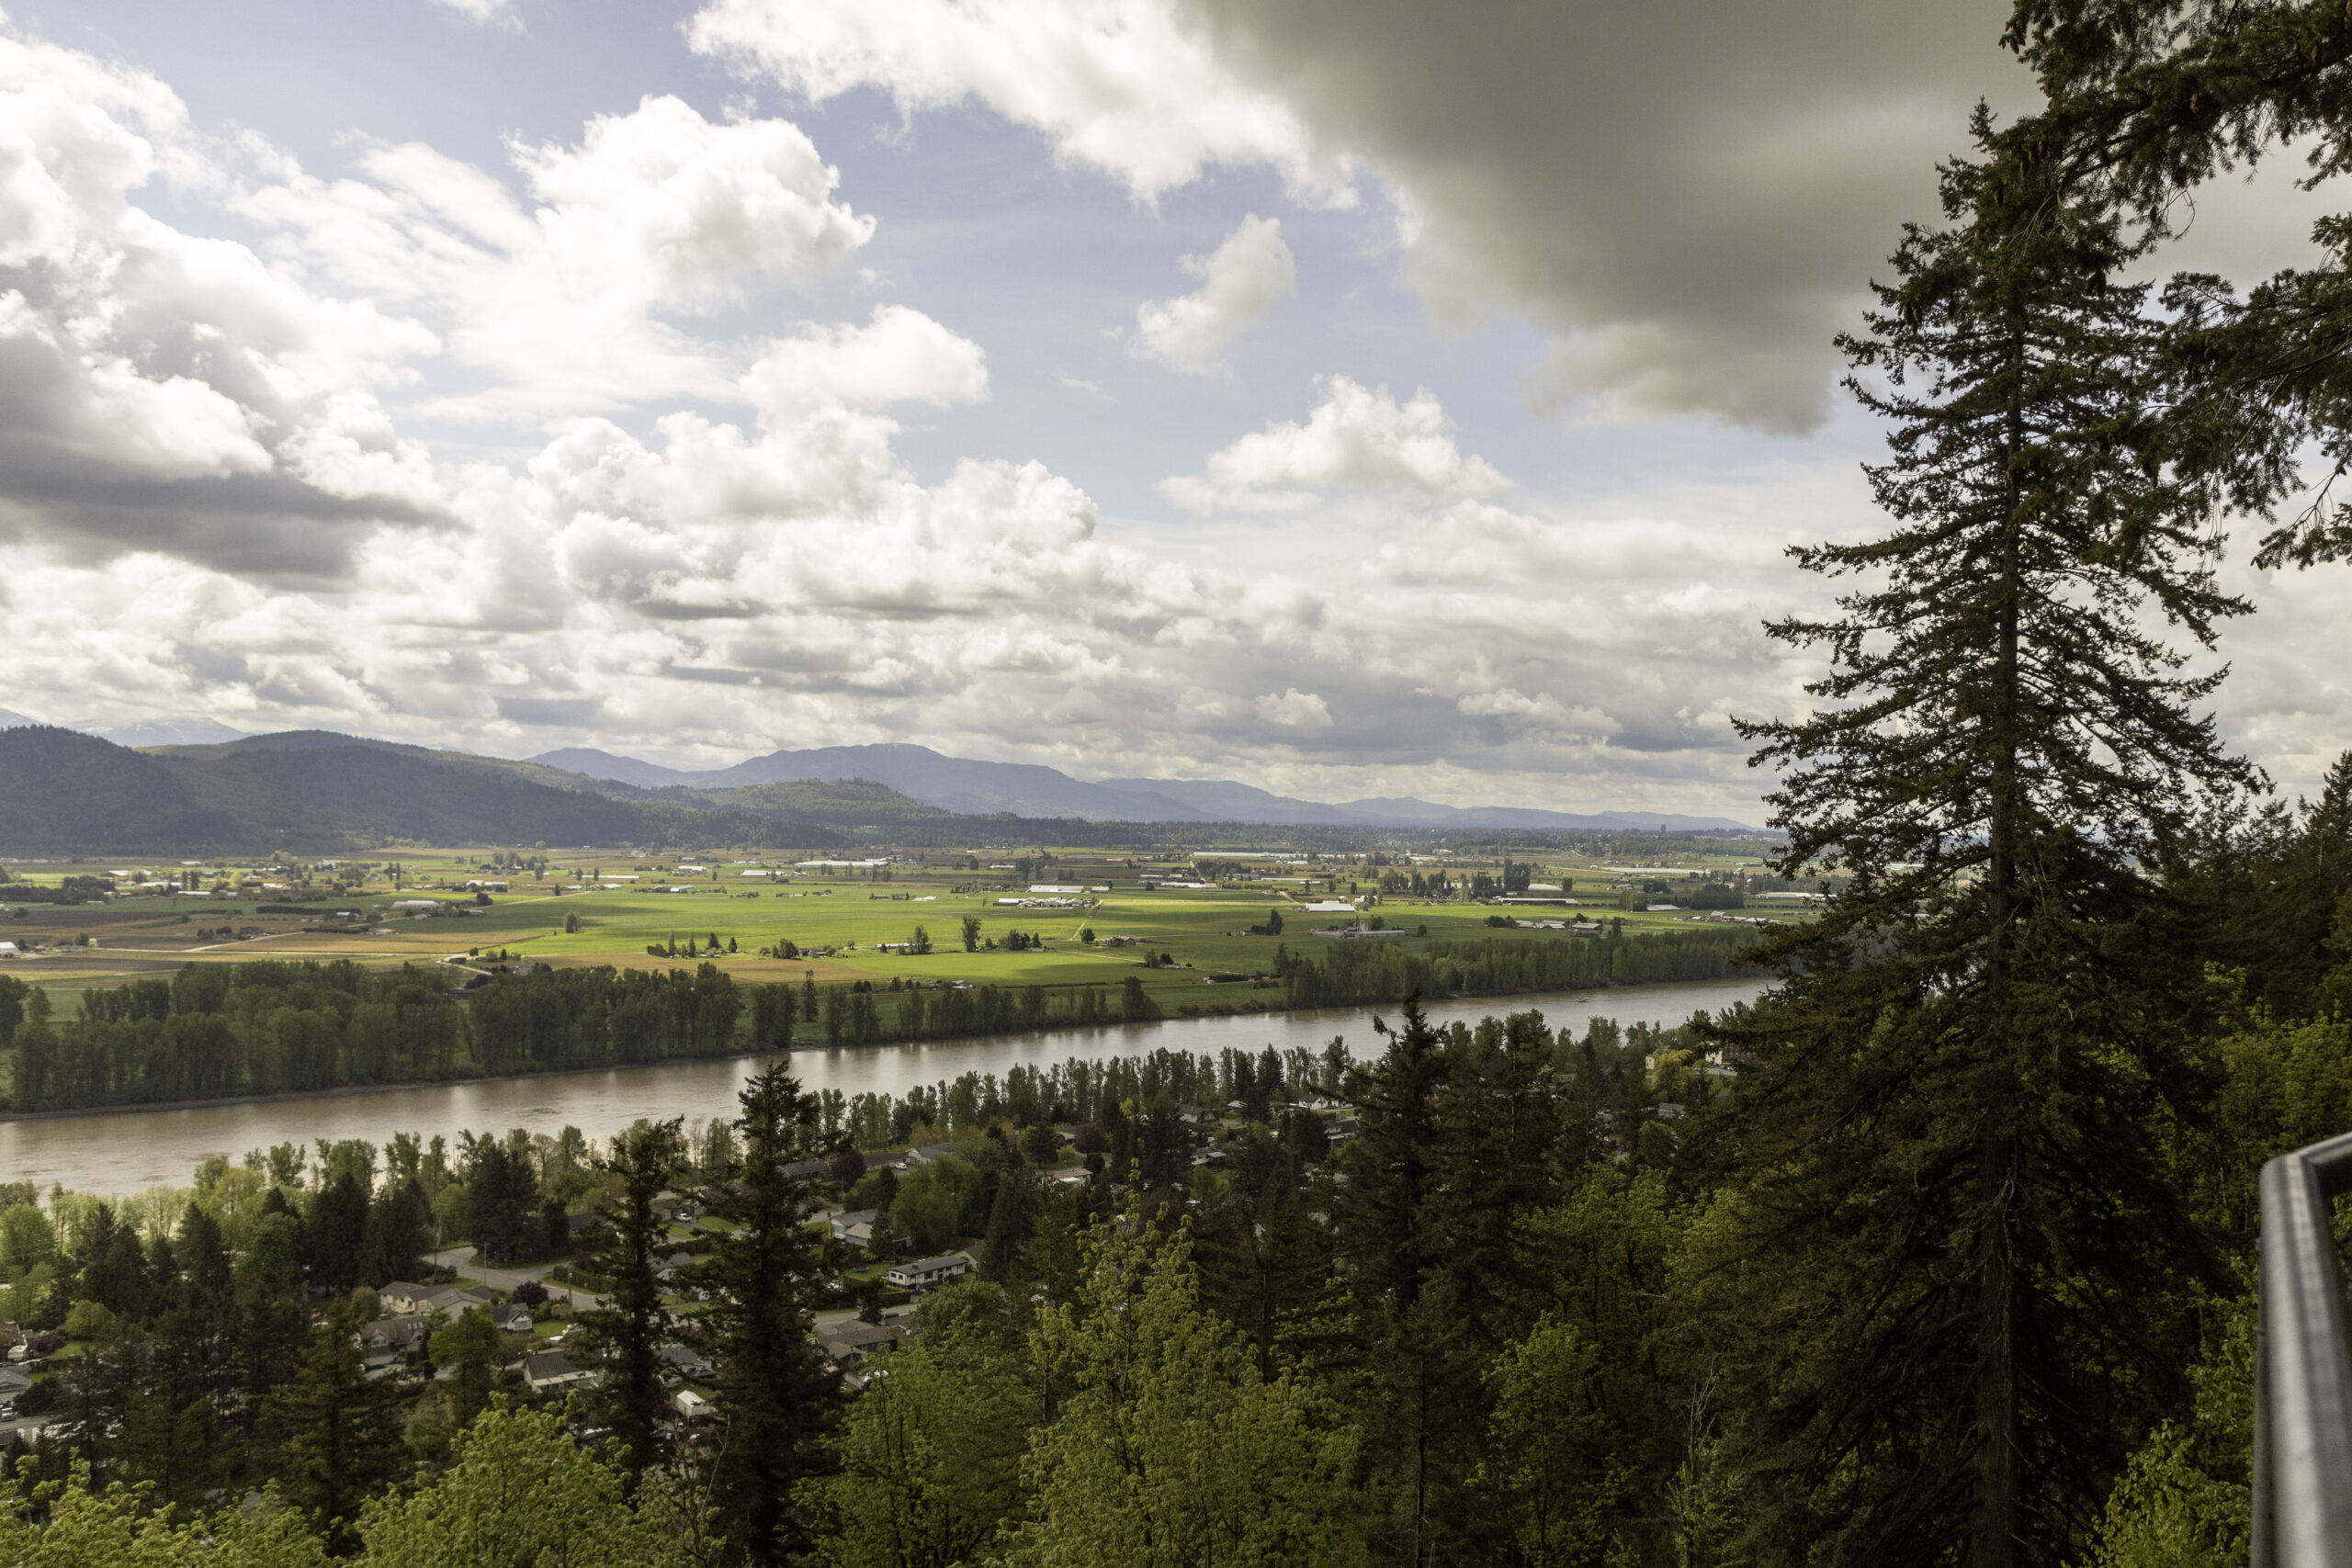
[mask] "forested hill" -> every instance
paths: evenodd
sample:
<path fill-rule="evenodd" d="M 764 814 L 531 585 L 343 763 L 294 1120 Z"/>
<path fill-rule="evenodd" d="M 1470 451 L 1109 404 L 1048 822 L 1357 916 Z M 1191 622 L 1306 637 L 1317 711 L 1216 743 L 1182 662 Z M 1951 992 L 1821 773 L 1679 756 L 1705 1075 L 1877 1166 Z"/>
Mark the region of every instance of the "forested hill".
<path fill-rule="evenodd" d="M 143 753 L 60 728 L 25 728 L 0 732 L 0 845 L 21 851 L 107 852 L 218 852 L 280 847 L 310 852 L 367 847 L 395 838 L 428 842 L 626 843 L 706 837 L 732 841 L 768 838 L 788 824 L 797 841 L 821 846 L 838 841 L 840 828 L 876 819 L 855 814 L 878 803 L 864 795 L 827 813 L 814 798 L 789 802 L 805 808 L 759 810 L 628 791 L 622 795 L 558 772 L 314 732 Z"/>

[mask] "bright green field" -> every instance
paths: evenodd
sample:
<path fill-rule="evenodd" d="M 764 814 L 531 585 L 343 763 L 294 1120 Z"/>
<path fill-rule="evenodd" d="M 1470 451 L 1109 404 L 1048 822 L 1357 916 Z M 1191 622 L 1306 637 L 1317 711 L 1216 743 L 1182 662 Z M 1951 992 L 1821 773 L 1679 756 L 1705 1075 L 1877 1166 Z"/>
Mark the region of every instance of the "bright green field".
<path fill-rule="evenodd" d="M 51 987 L 60 1003 L 87 986 L 187 963 L 332 956 L 385 964 L 504 953 L 550 963 L 648 968 L 716 962 L 739 980 L 903 981 L 962 980 L 1054 987 L 1115 983 L 1137 972 L 1147 952 L 1166 953 L 1183 967 L 1141 971 L 1166 1009 L 1244 1001 L 1247 987 L 1206 986 L 1205 975 L 1269 970 L 1278 939 L 1246 934 L 1275 908 L 1284 911 L 1282 942 L 1310 954 L 1325 944 L 1310 931 L 1348 922 L 1344 913 L 1306 914 L 1305 901 L 1375 888 L 1381 870 L 1358 857 L 1327 856 L 1316 863 L 1228 863 L 1224 885 L 1204 890 L 1142 888 L 1150 862 L 1068 851 L 1029 877 L 933 852 L 931 864 L 896 863 L 887 882 L 840 872 L 746 879 L 741 858 L 712 858 L 692 874 L 667 859 L 630 859 L 627 852 L 526 852 L 548 863 L 538 872 L 487 869 L 487 852 L 412 851 L 374 853 L 366 873 L 293 863 L 199 868 L 233 892 L 211 897 L 128 896 L 77 908 L 28 907 L 25 918 L 0 921 L 0 940 L 65 942 L 86 931 L 96 945 L 7 963 L 5 972 Z M 340 875 L 345 891 L 318 908 L 381 911 L 397 898 L 435 898 L 463 905 L 468 879 L 507 881 L 488 906 L 463 916 L 383 918 L 361 934 L 307 930 L 316 915 L 257 914 L 258 905 L 328 891 Z M 1489 928 L 1493 907 L 1389 893 L 1364 907 L 1390 925 L 1440 938 L 1557 939 L 1555 932 Z M 1593 865 L 1557 860 L 1538 866 L 1537 882 L 1573 878 L 1581 910 L 1519 908 L 1521 919 L 1553 919 L 1577 912 L 1639 929 L 1670 928 L 1689 916 L 1618 910 L 1612 873 Z M 1084 911 L 1001 907 L 998 897 L 1025 896 L 1028 881 L 1111 886 Z M 167 876 L 183 868 L 118 861 L 84 866 L 13 865 L 18 879 L 52 885 L 65 875 L 147 868 Z M 713 934 L 736 953 L 673 959 L 647 954 L 648 943 L 707 944 Z M 1423 863 L 1461 882 L 1499 863 L 1464 858 Z M 759 957 L 759 949 L 785 941 L 832 953 L 790 961 Z M 964 953 L 959 923 L 968 913 L 999 949 Z M 1681 857 L 1673 865 L 1722 871 L 1754 863 L 1744 856 Z M 934 947 L 927 957 L 877 950 L 912 939 L 921 925 Z M 1045 938 L 1044 951 L 1012 952 L 1001 945 L 1013 929 Z M 625 888 L 584 886 L 574 873 L 640 877 Z M 195 933 L 232 923 L 262 934 L 225 941 Z M 766 867 L 789 867 L 794 855 L 770 855 Z M 244 884 L 249 874 L 280 885 L 273 888 Z"/>

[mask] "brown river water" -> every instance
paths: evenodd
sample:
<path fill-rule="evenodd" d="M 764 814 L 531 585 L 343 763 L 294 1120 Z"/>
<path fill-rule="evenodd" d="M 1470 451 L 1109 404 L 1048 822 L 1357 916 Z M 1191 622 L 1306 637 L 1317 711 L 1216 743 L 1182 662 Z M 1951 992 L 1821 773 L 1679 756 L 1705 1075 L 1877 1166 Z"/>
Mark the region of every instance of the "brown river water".
<path fill-rule="evenodd" d="M 458 1131 L 500 1132 L 517 1126 L 551 1134 L 567 1123 L 601 1139 L 639 1118 L 731 1116 L 738 1089 L 767 1058 L 746 1056 L 175 1109 L 134 1110 L 0 1122 L 0 1178 L 107 1195 L 130 1194 L 157 1184 L 185 1185 L 199 1160 L 288 1141 L 361 1139 L 381 1144 L 398 1131 L 454 1139 Z M 1225 1048 L 1318 1048 L 1338 1034 L 1358 1056 L 1372 1052 L 1372 1013 L 1395 1009 L 1351 1008 L 1043 1032 L 972 1040 L 794 1052 L 794 1064 L 807 1089 L 896 1093 L 972 1071 L 1001 1075 L 1013 1065 L 1047 1066 L 1074 1056 L 1104 1059 L 1163 1048 L 1212 1055 Z M 1763 983 L 1744 979 L 1447 1001 L 1429 1010 L 1440 1022 L 1535 1009 L 1552 1025 L 1581 1032 L 1593 1018 L 1669 1026 L 1756 996 Z"/>

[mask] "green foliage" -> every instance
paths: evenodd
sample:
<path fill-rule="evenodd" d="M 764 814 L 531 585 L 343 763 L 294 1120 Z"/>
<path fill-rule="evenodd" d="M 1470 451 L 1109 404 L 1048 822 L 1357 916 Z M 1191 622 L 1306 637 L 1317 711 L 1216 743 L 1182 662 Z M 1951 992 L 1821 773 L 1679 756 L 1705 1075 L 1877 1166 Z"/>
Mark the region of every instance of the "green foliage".
<path fill-rule="evenodd" d="M 2132 1457 L 2097 1526 L 2085 1568 L 2233 1568 L 2248 1560 L 2251 1508 L 2250 1468 L 2254 1396 L 2254 1297 L 2250 1292 L 2212 1304 L 2207 1348 L 2193 1373 L 2194 1406 L 2185 1418 L 2164 1421 Z"/>
<path fill-rule="evenodd" d="M 1289 1007 L 1306 1008 L 1389 1002 L 1413 993 L 1433 999 L 1457 996 L 1488 996 L 1722 978 L 1736 973 L 1740 953 L 1758 940 L 1753 928 L 1712 927 L 1700 930 L 1532 941 L 1490 938 L 1472 941 L 1436 941 L 1417 953 L 1389 942 L 1336 942 L 1317 959 L 1283 955 L 1277 963 Z"/>
<path fill-rule="evenodd" d="M 295 1511 L 280 1506 L 274 1495 L 264 1494 L 254 1507 L 235 1506 L 180 1525 L 144 1509 L 142 1491 L 116 1483 L 93 1492 L 88 1463 L 76 1460 L 62 1480 L 38 1481 L 39 1462 L 29 1458 L 19 1462 L 17 1493 L 0 1511 L 0 1568 L 323 1568 L 328 1560 L 322 1542 Z"/>
<path fill-rule="evenodd" d="M 450 1374 L 449 1402 L 451 1424 L 461 1427 L 469 1423 L 488 1404 L 496 1367 L 507 1357 L 504 1338 L 488 1307 L 475 1307 L 434 1330 L 428 1341 L 428 1353 L 434 1364 Z"/>
<path fill-rule="evenodd" d="M 91 1339 L 106 1337 L 113 1333 L 117 1325 L 116 1314 L 99 1302 L 80 1299 L 71 1304 L 66 1314 L 62 1326 L 68 1336 L 74 1338 Z"/>
<path fill-rule="evenodd" d="M 565 1430 L 565 1412 L 514 1410 L 501 1400 L 452 1440 L 448 1469 L 413 1494 L 387 1493 L 370 1500 L 356 1529 L 370 1568 L 443 1568 L 458 1562 L 491 1568 L 683 1568 L 707 1561 L 696 1511 L 665 1484 L 648 1483 L 631 1494 L 626 1471 L 578 1445 Z"/>
<path fill-rule="evenodd" d="M 62 1110 L 448 1077 L 477 1071 L 492 1075 L 721 1055 L 736 1050 L 746 996 L 716 964 L 651 973 L 599 966 L 498 975 L 461 1006 L 449 998 L 443 978 L 414 967 L 375 973 L 341 962 L 189 965 L 171 982 L 143 981 L 85 992 L 83 1017 L 65 1024 L 28 1026 L 17 1042 L 15 1100 L 26 1110 Z M 776 987 L 763 1018 L 768 1045 L 789 1040 L 790 994 Z"/>
<path fill-rule="evenodd" d="M 886 1355 L 878 1380 L 850 1406 L 838 1439 L 838 1473 L 801 1483 L 801 1497 L 824 1528 L 820 1560 L 838 1568 L 937 1568 L 991 1560 L 1021 1520 L 1025 1505 L 1020 1469 L 1035 1400 L 1002 1329 L 1003 1294 L 989 1284 L 959 1284 L 934 1292 L 923 1303 L 922 1332 L 915 1346 Z"/>
<path fill-rule="evenodd" d="M 1090 1240 L 1077 1301 L 1047 1309 L 1036 1328 L 1032 1356 L 1060 1401 L 1056 1415 L 1036 1435 L 1023 1472 L 1035 1501 L 1004 1561 L 1042 1568 L 1169 1568 L 1205 1562 L 1317 1568 L 1366 1560 L 1357 1521 L 1362 1506 L 1350 1483 L 1359 1439 L 1353 1429 L 1331 1419 L 1307 1386 L 1288 1376 L 1264 1381 L 1234 1328 L 1200 1309 L 1185 1236 L 1157 1237 L 1133 1219 Z"/>
<path fill-rule="evenodd" d="M 55 1258 L 58 1250 L 56 1234 L 47 1215 L 34 1203 L 22 1201 L 0 1213 L 0 1269 L 23 1270 Z"/>
<path fill-rule="evenodd" d="M 1625 1486 L 1630 1456 L 1607 1416 L 1598 1347 L 1574 1325 L 1546 1315 L 1525 1340 L 1508 1348 L 1487 1371 L 1494 1407 L 1487 1435 L 1488 1459 L 1473 1479 L 1477 1491 L 1506 1511 L 1519 1556 L 1533 1568 L 1604 1561 L 1612 1535 L 1612 1506 Z"/>

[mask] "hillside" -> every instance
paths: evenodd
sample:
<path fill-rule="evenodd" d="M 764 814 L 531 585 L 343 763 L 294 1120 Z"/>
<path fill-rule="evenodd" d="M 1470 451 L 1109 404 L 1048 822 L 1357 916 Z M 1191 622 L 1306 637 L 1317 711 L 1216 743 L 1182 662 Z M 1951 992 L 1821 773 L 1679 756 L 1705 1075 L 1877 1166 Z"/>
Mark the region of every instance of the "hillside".
<path fill-rule="evenodd" d="M 25 850 L 231 847 L 244 842 L 243 826 L 234 813 L 215 808 L 171 763 L 75 731 L 41 726 L 21 726 L 0 730 L 0 843 Z"/>
<path fill-rule="evenodd" d="M 564 788 L 514 774 L 483 759 L 452 759 L 417 749 L 314 732 L 141 753 L 93 737 L 48 727 L 0 730 L 0 844 L 17 851 L 194 853 L 282 847 L 307 852 L 367 848 L 391 839 L 433 842 L 613 844 L 703 837 L 733 840 L 773 834 L 781 818 L 689 802 L 618 800 L 588 788 Z M 831 829 L 815 827 L 797 836 L 813 844 L 831 841 Z"/>
<path fill-rule="evenodd" d="M 881 784 L 864 779 L 834 780 L 802 779 L 718 790 L 662 791 L 662 798 L 684 795 L 719 808 L 750 811 L 782 818 L 834 824 L 845 828 L 861 826 L 945 829 L 966 818 L 948 811 L 922 804 Z"/>

